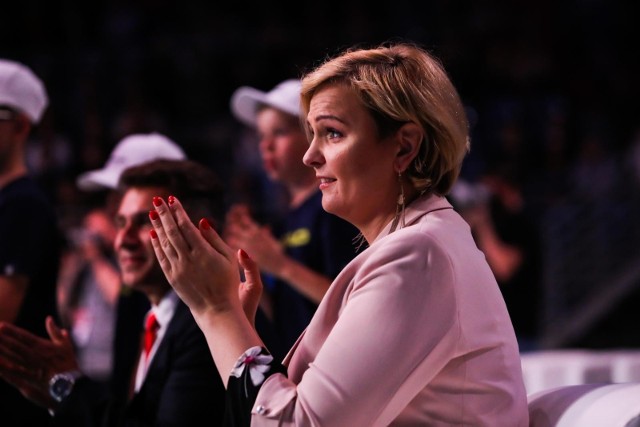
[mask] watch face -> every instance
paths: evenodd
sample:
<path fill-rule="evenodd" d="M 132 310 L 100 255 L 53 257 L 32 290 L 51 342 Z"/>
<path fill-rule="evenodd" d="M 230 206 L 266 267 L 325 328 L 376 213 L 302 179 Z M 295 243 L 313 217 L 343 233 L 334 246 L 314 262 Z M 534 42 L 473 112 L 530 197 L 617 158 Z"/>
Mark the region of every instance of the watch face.
<path fill-rule="evenodd" d="M 53 398 L 59 402 L 61 401 L 70 394 L 73 388 L 75 381 L 75 376 L 68 373 L 60 373 L 62 374 L 57 374 L 51 379 L 50 386 L 50 394 Z"/>
<path fill-rule="evenodd" d="M 72 384 L 68 379 L 64 378 L 58 378 L 54 383 L 52 388 L 52 392 L 56 395 L 61 396 L 66 396 L 71 391 L 72 385 Z"/>

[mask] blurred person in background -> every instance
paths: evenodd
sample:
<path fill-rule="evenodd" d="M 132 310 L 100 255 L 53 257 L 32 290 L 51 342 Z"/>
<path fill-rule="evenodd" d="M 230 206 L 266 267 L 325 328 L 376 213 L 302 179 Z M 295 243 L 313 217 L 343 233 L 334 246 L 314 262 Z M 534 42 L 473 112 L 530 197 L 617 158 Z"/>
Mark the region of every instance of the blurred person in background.
<path fill-rule="evenodd" d="M 44 322 L 47 315 L 52 315 L 57 318 L 56 299 L 56 279 L 58 275 L 62 240 L 55 211 L 50 200 L 29 174 L 25 154 L 26 144 L 35 126 L 39 124 L 48 105 L 48 98 L 44 84 L 26 65 L 11 60 L 0 59 L 0 321 L 12 323 L 37 335 L 46 336 Z M 45 426 L 50 418 L 46 411 L 32 404 L 4 381 L 0 379 L 0 411 L 3 426 Z"/>
<path fill-rule="evenodd" d="M 284 187 L 288 197 L 285 215 L 278 224 L 266 225 L 256 223 L 247 205 L 232 205 L 226 216 L 225 239 L 230 246 L 243 249 L 258 262 L 267 282 L 262 307 L 273 323 L 276 342 L 273 351 L 277 358 L 282 358 L 308 324 L 333 279 L 357 253 L 352 240 L 358 235 L 357 229 L 342 219 L 323 210 L 314 170 L 303 163 L 302 158 L 308 146 L 307 138 L 300 122 L 299 80 L 290 79 L 282 82 L 268 92 L 245 86 L 238 88 L 231 97 L 231 111 L 238 120 L 255 131 L 258 139 L 258 148 L 264 169 L 270 179 Z"/>
<path fill-rule="evenodd" d="M 542 312 L 543 291 L 542 280 L 542 244 L 539 231 L 536 225 L 527 214 L 522 190 L 515 172 L 505 165 L 497 166 L 483 173 L 476 183 L 460 179 L 455 183 L 449 198 L 453 205 L 468 223 L 478 247 L 484 254 L 496 278 L 510 314 L 521 352 L 533 351 L 539 348 Z"/>
<path fill-rule="evenodd" d="M 64 253 L 58 285 L 58 302 L 62 326 L 69 330 L 76 349 L 79 365 L 83 371 L 96 380 L 109 382 L 113 363 L 113 340 L 116 323 L 116 305 L 120 291 L 120 279 L 113 246 L 116 230 L 113 220 L 113 214 L 105 207 L 98 206 L 91 209 L 84 217 L 81 226 L 70 230 L 70 246 Z"/>

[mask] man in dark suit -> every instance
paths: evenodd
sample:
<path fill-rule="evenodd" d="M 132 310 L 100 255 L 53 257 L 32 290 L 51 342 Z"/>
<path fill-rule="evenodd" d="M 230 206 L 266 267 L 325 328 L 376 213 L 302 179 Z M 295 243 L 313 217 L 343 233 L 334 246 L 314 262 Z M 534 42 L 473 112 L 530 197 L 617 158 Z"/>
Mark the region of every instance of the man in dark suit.
<path fill-rule="evenodd" d="M 186 160 L 159 160 L 128 169 L 121 178 L 122 197 L 115 220 L 118 231 L 114 245 L 124 284 L 145 294 L 152 306 L 145 319 L 153 315 L 159 324 L 154 343 L 149 345 L 149 355 L 144 353 L 113 373 L 113 382 L 130 385 L 129 390 L 106 388 L 80 372 L 67 331 L 59 329 L 51 318 L 46 321 L 50 340 L 40 338 L 12 325 L 0 323 L 0 375 L 20 390 L 24 395 L 52 412 L 54 426 L 118 426 L 203 425 L 221 425 L 224 414 L 224 386 L 211 357 L 205 338 L 188 309 L 178 298 L 167 281 L 156 259 L 150 240 L 151 227 L 149 217 L 154 197 L 170 199 L 173 194 L 189 206 L 194 218 L 210 217 L 215 225 L 223 210 L 221 187 L 211 171 L 194 162 Z M 139 329 L 141 325 L 130 325 Z"/>

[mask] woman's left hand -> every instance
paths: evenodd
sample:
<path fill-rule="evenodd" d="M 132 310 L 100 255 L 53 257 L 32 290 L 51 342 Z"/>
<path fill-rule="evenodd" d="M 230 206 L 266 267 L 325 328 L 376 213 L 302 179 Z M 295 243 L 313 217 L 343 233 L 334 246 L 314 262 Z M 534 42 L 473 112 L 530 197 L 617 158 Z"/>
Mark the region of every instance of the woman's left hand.
<path fill-rule="evenodd" d="M 169 197 L 168 203 L 156 196 L 152 202 L 158 215 L 154 220 L 150 214 L 151 222 L 154 228 L 151 232 L 151 241 L 159 263 L 169 282 L 179 296 L 190 308 L 194 315 L 210 310 L 217 312 L 242 309 L 239 294 L 240 275 L 236 253 L 220 237 L 205 218 L 199 221 L 199 229 L 194 225 L 181 204 L 175 197 Z"/>
<path fill-rule="evenodd" d="M 241 250 L 237 253 L 225 243 L 205 219 L 200 220 L 198 228 L 193 224 L 178 200 L 174 196 L 168 199 L 169 204 L 157 196 L 153 201 L 157 215 L 150 213 L 150 218 L 154 228 L 151 232 L 151 240 L 157 259 L 169 282 L 179 296 L 189 307 L 206 338 L 218 370 L 226 387 L 228 376 L 241 354 L 251 347 L 265 347 L 256 331 L 254 324 L 255 315 L 262 288 L 257 265 Z M 246 282 L 240 283 L 239 262 L 244 269 Z"/>

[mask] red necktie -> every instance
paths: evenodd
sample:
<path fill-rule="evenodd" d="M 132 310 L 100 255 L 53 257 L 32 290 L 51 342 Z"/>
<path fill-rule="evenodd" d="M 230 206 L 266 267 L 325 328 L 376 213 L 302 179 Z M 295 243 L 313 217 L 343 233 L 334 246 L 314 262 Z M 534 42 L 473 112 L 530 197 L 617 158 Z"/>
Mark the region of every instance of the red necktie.
<path fill-rule="evenodd" d="M 160 326 L 153 312 L 151 312 L 146 321 L 144 336 L 144 348 L 145 360 L 148 359 L 152 347 L 156 339 L 157 331 Z"/>

